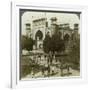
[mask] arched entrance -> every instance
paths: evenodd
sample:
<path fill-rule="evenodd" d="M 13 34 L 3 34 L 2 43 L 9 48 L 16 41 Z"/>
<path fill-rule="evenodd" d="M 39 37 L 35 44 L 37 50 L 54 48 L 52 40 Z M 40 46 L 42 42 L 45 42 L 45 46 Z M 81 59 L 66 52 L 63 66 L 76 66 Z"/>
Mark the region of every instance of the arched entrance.
<path fill-rule="evenodd" d="M 43 33 L 39 30 L 38 30 L 35 35 L 36 45 L 37 50 L 38 49 L 42 49 L 43 45 Z"/>
<path fill-rule="evenodd" d="M 65 41 L 69 41 L 70 37 L 70 35 L 69 34 L 65 34 L 64 39 Z"/>
<path fill-rule="evenodd" d="M 35 38 L 36 41 L 38 39 L 41 40 L 43 39 L 43 34 L 39 29 L 36 33 Z"/>

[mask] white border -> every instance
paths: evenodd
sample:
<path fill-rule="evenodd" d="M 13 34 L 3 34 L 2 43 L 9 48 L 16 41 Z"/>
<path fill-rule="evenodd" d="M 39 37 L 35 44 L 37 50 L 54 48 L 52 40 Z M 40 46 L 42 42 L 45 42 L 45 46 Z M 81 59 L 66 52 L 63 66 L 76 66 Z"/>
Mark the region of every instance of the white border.
<path fill-rule="evenodd" d="M 38 86 L 36 87 L 46 86 L 61 85 L 70 84 L 74 83 L 72 84 L 78 84 L 87 82 L 87 57 L 86 59 L 87 55 L 87 51 L 86 53 L 87 49 L 86 46 L 87 40 L 86 35 L 87 37 L 86 33 L 87 29 L 87 23 L 86 19 L 87 15 L 87 7 L 85 6 L 81 6 L 65 5 L 52 5 L 50 4 L 46 5 L 43 3 L 42 5 L 41 3 L 37 5 L 37 3 L 25 3 L 13 2 L 11 5 L 11 15 L 12 13 L 11 27 L 12 31 L 11 29 L 11 46 L 12 44 L 11 51 L 12 55 L 11 56 L 12 69 L 10 70 L 12 71 L 11 74 L 12 74 L 11 81 L 11 86 L 12 88 L 29 87 L 34 87 Z M 19 78 L 19 35 L 20 37 L 19 32 L 19 8 L 28 9 L 35 9 L 39 10 L 37 9 L 44 10 L 49 10 L 68 11 L 79 12 L 83 13 L 81 15 L 81 23 L 80 27 L 81 25 L 80 34 L 80 42 L 81 40 L 80 45 L 81 45 L 80 48 L 81 48 L 80 50 L 81 54 L 80 61 L 82 61 L 81 64 L 82 62 L 81 68 L 81 72 L 80 70 L 81 77 L 77 78 L 65 78 L 61 79 L 63 78 L 57 79 L 57 78 L 53 80 L 51 79 L 30 81 L 20 81 Z M 25 6 L 27 7 L 22 7 Z"/>

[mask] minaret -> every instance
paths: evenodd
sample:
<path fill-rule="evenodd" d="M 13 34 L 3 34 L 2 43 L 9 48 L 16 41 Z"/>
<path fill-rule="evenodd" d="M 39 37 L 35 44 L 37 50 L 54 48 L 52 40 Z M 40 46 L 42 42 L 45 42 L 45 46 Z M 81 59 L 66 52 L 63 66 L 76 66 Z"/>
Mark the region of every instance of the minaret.
<path fill-rule="evenodd" d="M 78 37 L 78 36 L 79 24 L 75 23 L 74 26 L 74 31 L 75 39 L 79 38 Z"/>
<path fill-rule="evenodd" d="M 52 17 L 51 20 L 51 24 L 57 24 L 57 18 L 56 17 Z"/>
<path fill-rule="evenodd" d="M 55 32 L 57 24 L 57 18 L 56 17 L 52 17 L 51 20 L 51 34 L 53 35 Z"/>

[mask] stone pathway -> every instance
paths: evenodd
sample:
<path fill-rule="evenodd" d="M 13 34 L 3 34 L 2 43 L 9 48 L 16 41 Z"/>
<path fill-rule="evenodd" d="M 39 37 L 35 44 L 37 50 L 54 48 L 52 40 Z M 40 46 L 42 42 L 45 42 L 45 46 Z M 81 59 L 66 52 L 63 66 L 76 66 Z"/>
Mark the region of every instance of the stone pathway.
<path fill-rule="evenodd" d="M 34 75 L 33 74 L 29 74 L 25 77 L 20 80 L 31 80 L 33 78 L 43 78 L 48 77 L 47 74 L 48 72 L 46 70 L 43 76 L 42 72 L 39 72 Z M 74 70 L 70 68 L 70 73 L 71 74 L 67 75 L 67 70 L 65 68 L 63 71 L 64 74 L 63 77 L 67 77 L 76 76 L 80 76 L 80 72 L 78 70 Z M 61 74 L 61 72 L 59 68 L 57 71 L 56 69 L 57 73 L 53 75 L 50 75 L 50 77 L 62 77 Z"/>

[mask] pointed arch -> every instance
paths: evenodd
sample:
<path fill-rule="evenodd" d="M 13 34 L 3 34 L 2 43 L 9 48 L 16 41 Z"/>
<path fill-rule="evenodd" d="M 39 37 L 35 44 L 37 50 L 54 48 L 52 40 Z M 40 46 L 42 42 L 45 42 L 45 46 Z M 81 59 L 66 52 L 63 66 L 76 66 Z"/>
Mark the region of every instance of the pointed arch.
<path fill-rule="evenodd" d="M 64 36 L 64 40 L 67 41 L 69 41 L 70 37 L 70 36 L 67 32 Z"/>
<path fill-rule="evenodd" d="M 43 38 L 43 34 L 39 29 L 36 33 L 35 37 L 36 41 L 38 36 L 39 40 L 42 40 Z"/>

